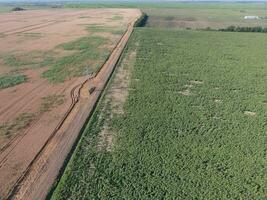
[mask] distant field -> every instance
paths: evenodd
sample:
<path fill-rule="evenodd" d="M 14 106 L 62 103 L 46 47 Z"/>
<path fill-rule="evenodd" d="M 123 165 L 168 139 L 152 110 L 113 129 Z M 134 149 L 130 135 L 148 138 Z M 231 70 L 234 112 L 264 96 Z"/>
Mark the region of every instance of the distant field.
<path fill-rule="evenodd" d="M 267 154 L 266 150 L 267 90 L 266 35 L 254 33 L 230 33 L 142 28 L 136 29 L 128 47 L 112 81 L 88 125 L 78 146 L 54 194 L 52 199 L 56 200 L 69 198 L 76 199 L 207 199 L 239 199 L 262 200 L 267 198 Z M 126 79 L 122 74 L 126 74 L 131 83 L 125 82 L 123 88 L 119 83 Z"/>
<path fill-rule="evenodd" d="M 7 6 L 7 5 L 0 4 L 0 13 L 8 12 L 13 8 L 11 6 Z"/>
<path fill-rule="evenodd" d="M 267 27 L 267 19 L 266 7 L 242 7 L 236 8 L 233 4 L 233 8 L 227 6 L 223 7 L 219 5 L 211 9 L 209 5 L 205 8 L 201 7 L 188 7 L 176 9 L 164 8 L 160 9 L 152 8 L 147 8 L 142 10 L 149 16 L 147 24 L 148 27 L 155 27 L 178 28 L 205 28 L 209 27 L 218 29 L 219 28 L 224 28 L 232 25 L 237 26 L 243 26 L 247 27 L 258 26 Z M 243 19 L 246 16 L 252 16 L 264 17 L 266 19 L 248 20 Z"/>
<path fill-rule="evenodd" d="M 27 10 L 31 10 L 50 9 L 60 8 L 61 6 L 56 5 L 58 4 L 48 3 L 37 3 L 39 2 L 31 3 L 30 2 L 26 3 L 26 1 L 22 2 L 12 2 L 12 1 L 9 3 L 1 3 L 0 1 L 0 13 L 8 12 L 12 11 L 13 8 L 18 7 L 23 8 Z"/>
<path fill-rule="evenodd" d="M 0 13 L 9 11 L 16 6 L 22 7 L 30 10 L 34 9 L 69 8 L 79 9 L 98 8 L 137 8 L 141 9 L 149 15 L 149 19 L 147 25 L 149 27 L 185 28 L 224 28 L 231 25 L 240 26 L 258 26 L 267 27 L 267 19 L 253 20 L 244 20 L 244 16 L 251 15 L 255 16 L 267 17 L 267 3 L 219 3 L 221 2 L 213 3 L 209 2 L 199 3 L 172 2 L 160 3 L 133 3 L 105 2 L 103 3 L 65 3 L 59 4 L 53 3 L 33 4 L 35 3 L 5 4 L 0 4 Z"/>
<path fill-rule="evenodd" d="M 129 2 L 125 3 L 116 2 L 112 2 L 110 3 L 106 2 L 104 3 L 66 3 L 65 2 L 64 7 L 69 8 L 158 8 L 162 9 L 163 8 L 184 9 L 237 9 L 267 9 L 267 3 L 262 2 L 262 3 L 230 3 L 214 2 L 216 3 L 208 2 L 194 2 L 190 3 L 182 2 L 160 2 L 146 3 L 142 2 L 134 3 Z"/>
<path fill-rule="evenodd" d="M 240 26 L 258 26 L 267 27 L 267 19 L 253 20 L 244 20 L 244 16 L 251 15 L 256 16 L 267 17 L 267 3 L 196 3 L 185 3 L 169 2 L 167 3 L 96 3 L 82 3 L 78 4 L 70 3 L 65 4 L 64 7 L 69 8 L 104 8 L 108 7 L 123 8 L 127 7 L 136 8 L 140 8 L 149 15 L 147 26 L 150 27 L 183 28 L 224 28 L 231 25 Z"/>

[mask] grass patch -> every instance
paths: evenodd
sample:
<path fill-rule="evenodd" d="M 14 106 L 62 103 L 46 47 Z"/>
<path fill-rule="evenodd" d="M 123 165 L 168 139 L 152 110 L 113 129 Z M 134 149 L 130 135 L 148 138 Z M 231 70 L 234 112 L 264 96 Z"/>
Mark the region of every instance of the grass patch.
<path fill-rule="evenodd" d="M 79 39 L 72 42 L 67 43 L 57 46 L 65 50 L 78 50 L 78 51 L 93 50 L 94 48 L 98 48 L 101 45 L 106 44 L 104 43 L 108 40 L 107 39 L 99 36 L 86 36 L 88 37 L 83 37 Z"/>
<path fill-rule="evenodd" d="M 9 5 L 5 4 L 1 4 L 0 2 L 0 13 L 3 13 L 10 12 L 13 7 Z"/>
<path fill-rule="evenodd" d="M 0 136 L 5 138 L 9 138 L 13 136 L 14 135 L 18 134 L 24 129 L 28 126 L 29 126 L 31 122 L 35 119 L 36 115 L 32 113 L 22 113 L 12 122 L 11 122 L 0 124 Z"/>
<path fill-rule="evenodd" d="M 122 30 L 115 30 L 111 31 L 112 34 L 117 35 L 124 35 L 122 34 L 126 31 Z"/>
<path fill-rule="evenodd" d="M 123 16 L 119 15 L 115 15 L 110 19 L 113 20 L 123 20 Z"/>
<path fill-rule="evenodd" d="M 33 33 L 27 32 L 29 33 L 22 33 L 18 34 L 18 35 L 23 37 L 27 39 L 38 39 L 42 37 L 42 34 L 41 33 L 37 33 L 31 32 Z"/>
<path fill-rule="evenodd" d="M 107 33 L 111 33 L 115 35 L 120 35 L 124 33 L 125 32 L 121 29 L 117 29 L 113 27 L 108 27 L 100 25 L 87 25 L 86 28 L 89 32 L 98 33 L 106 32 Z"/>
<path fill-rule="evenodd" d="M 41 104 L 39 110 L 35 113 L 23 113 L 21 114 L 12 121 L 4 123 L 0 123 L 0 138 L 8 139 L 20 133 L 34 121 L 37 117 L 46 112 L 48 112 L 65 102 L 65 97 L 64 95 L 60 95 L 54 94 L 55 95 L 50 95 L 42 98 Z"/>
<path fill-rule="evenodd" d="M 0 33 L 0 38 L 5 38 L 7 36 L 3 33 Z"/>
<path fill-rule="evenodd" d="M 50 52 L 34 51 L 29 52 L 25 53 L 19 52 L 10 53 L 1 57 L 3 58 L 5 64 L 15 69 L 29 69 L 41 67 L 50 65 L 53 61 L 53 58 Z"/>
<path fill-rule="evenodd" d="M 74 50 L 78 52 L 70 56 L 63 57 L 58 60 L 52 65 L 50 69 L 42 74 L 43 77 L 48 79 L 49 81 L 54 83 L 58 82 L 62 82 L 73 77 L 76 77 L 86 75 L 96 70 L 99 63 L 101 63 L 106 59 L 102 59 L 103 55 L 108 56 L 103 53 L 103 46 L 108 43 L 109 40 L 103 37 L 95 36 L 87 36 L 71 42 L 63 44 L 57 47 L 66 50 Z"/>
<path fill-rule="evenodd" d="M 50 111 L 54 108 L 55 108 L 60 105 L 64 103 L 65 101 L 65 96 L 63 95 L 59 95 L 53 94 L 55 95 L 50 95 L 42 98 L 42 102 L 41 104 L 40 111 L 41 113 Z"/>
<path fill-rule="evenodd" d="M 136 28 L 127 50 L 133 50 L 134 43 L 139 43 L 136 60 L 131 79 L 129 95 L 124 105 L 124 114 L 117 115 L 110 119 L 106 118 L 107 112 L 102 113 L 103 101 L 101 101 L 90 121 L 52 199 L 132 199 L 205 199 L 209 200 L 218 199 L 249 199 L 253 200 L 266 199 L 267 174 L 266 145 L 266 128 L 267 112 L 266 104 L 267 94 L 267 66 L 265 52 L 267 39 L 264 34 L 211 32 L 197 31 L 183 31 L 143 28 Z M 98 135 L 106 123 L 115 134 L 113 151 L 99 151 L 97 147 L 98 143 Z M 190 95 L 185 95 L 180 91 L 189 91 Z M 254 113 L 249 115 L 245 113 Z"/>
<path fill-rule="evenodd" d="M 27 77 L 25 75 L 21 74 L 7 74 L 5 75 L 0 75 L 0 89 L 2 89 L 14 86 L 27 81 Z"/>

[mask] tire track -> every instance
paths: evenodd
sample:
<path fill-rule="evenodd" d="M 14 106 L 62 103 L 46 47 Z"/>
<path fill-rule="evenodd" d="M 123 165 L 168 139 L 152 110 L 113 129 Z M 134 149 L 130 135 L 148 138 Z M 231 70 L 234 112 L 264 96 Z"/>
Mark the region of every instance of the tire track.
<path fill-rule="evenodd" d="M 3 145 L 4 146 L 0 148 L 0 168 L 1 168 L 5 159 L 13 150 L 19 143 L 24 137 L 31 129 L 31 128 L 39 122 L 41 118 L 44 113 L 40 114 L 42 115 L 38 115 L 38 118 L 33 120 L 28 127 L 24 130 L 22 134 L 16 134 L 13 138 L 9 140 L 9 142 Z M 5 110 L 0 111 L 0 115 L 4 114 L 7 111 L 13 106 L 14 108 L 14 104 L 16 104 L 27 97 L 31 95 L 29 94 L 35 93 L 35 90 L 39 90 L 42 85 L 43 87 L 44 83 L 42 83 L 40 84 L 34 88 L 20 98 L 13 102 L 12 103 L 11 105 L 4 109 Z M 64 92 L 72 83 L 71 83 L 66 86 L 67 87 L 62 88 L 60 94 L 63 94 Z M 13 146 L 8 153 L 5 152 L 7 148 L 9 148 L 9 147 L 13 145 Z M 24 106 L 18 108 L 22 109 L 28 106 L 27 105 L 26 103 Z M 3 156 L 2 156 L 3 154 L 7 154 Z M 18 112 L 19 110 L 15 111 Z M 71 97 L 71 94 L 70 95 Z"/>

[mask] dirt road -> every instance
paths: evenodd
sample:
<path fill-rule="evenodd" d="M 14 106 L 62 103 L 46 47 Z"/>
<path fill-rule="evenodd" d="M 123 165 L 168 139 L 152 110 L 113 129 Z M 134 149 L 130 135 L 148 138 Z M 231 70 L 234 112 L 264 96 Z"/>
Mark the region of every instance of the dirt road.
<path fill-rule="evenodd" d="M 50 68 L 50 64 L 40 67 L 28 66 L 19 70 L 28 77 L 26 82 L 18 85 L 0 90 L 0 195 L 0 199 L 5 199 L 10 191 L 28 169 L 32 162 L 36 156 L 53 135 L 55 129 L 68 109 L 72 106 L 74 98 L 76 98 L 80 88 L 80 84 L 84 82 L 89 77 L 74 77 L 62 83 L 52 84 L 46 79 L 42 77 L 42 73 Z M 32 60 L 32 55 L 36 56 L 33 52 L 42 51 L 42 53 L 37 53 L 37 61 L 41 61 L 44 56 L 44 52 L 53 52 L 54 59 L 58 59 L 65 56 L 72 55 L 73 52 L 68 52 L 57 48 L 56 46 L 65 42 L 74 41 L 79 38 L 92 35 L 104 37 L 111 41 L 104 45 L 102 54 L 105 50 L 112 50 L 122 36 L 118 34 L 95 32 L 91 32 L 86 29 L 86 25 L 100 24 L 102 28 L 109 26 L 119 30 L 126 30 L 127 24 L 133 20 L 138 15 L 139 11 L 134 9 L 100 9 L 68 10 L 63 9 L 61 10 L 31 10 L 20 12 L 5 13 L 0 15 L 0 43 L 2 48 L 0 50 L 0 75 L 8 73 L 15 68 L 20 66 L 13 66 L 6 64 L 5 56 L 18 55 L 17 59 L 24 61 Z M 53 106 L 54 97 L 61 97 L 65 100 L 57 105 Z M 53 107 L 49 107 L 46 111 L 42 111 L 42 105 L 47 104 L 46 99 L 53 98 L 47 102 Z M 73 110 L 84 112 L 82 107 L 77 105 Z M 86 103 L 90 102 L 89 95 L 81 91 L 81 95 L 87 95 Z M 121 20 L 112 20 L 113 16 L 121 16 Z M 98 63 L 103 63 L 105 58 L 101 58 Z M 71 123 L 71 117 L 68 117 L 67 122 Z M 3 130 L 6 127 L 12 131 Z M 24 54 L 31 55 L 25 58 Z M 76 114 L 72 114 L 74 119 Z M 8 132 L 8 137 L 5 133 Z M 58 23 L 51 23 L 54 21 Z"/>
<path fill-rule="evenodd" d="M 124 35 L 114 49 L 109 58 L 95 77 L 89 79 L 82 84 L 81 87 L 76 87 L 76 91 L 73 91 L 74 97 L 79 98 L 79 100 L 73 108 L 68 116 L 58 131 L 51 137 L 26 170 L 16 184 L 16 186 L 10 194 L 8 199 L 45 199 L 46 196 L 55 180 L 66 158 L 71 150 L 77 139 L 88 118 L 92 113 L 101 95 L 102 91 L 105 87 L 110 77 L 131 34 L 133 30 L 134 21 L 128 27 L 128 28 Z M 89 94 L 89 88 L 96 87 L 93 93 Z"/>

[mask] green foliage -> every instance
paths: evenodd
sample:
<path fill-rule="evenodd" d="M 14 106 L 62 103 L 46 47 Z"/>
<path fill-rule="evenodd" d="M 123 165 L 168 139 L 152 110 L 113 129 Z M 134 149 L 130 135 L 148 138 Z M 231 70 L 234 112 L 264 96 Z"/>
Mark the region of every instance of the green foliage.
<path fill-rule="evenodd" d="M 10 53 L 6 55 L 3 56 L 3 61 L 4 59 L 5 64 L 11 66 L 12 68 L 19 69 L 27 69 L 41 67 L 50 65 L 53 61 L 53 56 L 52 58 L 51 52 L 33 51 L 25 53 L 23 52 L 18 52 Z"/>
<path fill-rule="evenodd" d="M 112 34 L 117 35 L 123 35 L 125 31 L 124 30 L 118 29 L 119 30 L 115 30 L 111 31 Z"/>
<path fill-rule="evenodd" d="M 106 41 L 106 39 L 102 37 L 96 36 L 86 36 L 88 37 L 83 37 L 74 41 L 67 43 L 59 45 L 59 47 L 63 48 L 65 50 L 78 50 L 78 51 L 93 50 L 94 48 L 98 48 L 101 44 L 102 46 Z"/>
<path fill-rule="evenodd" d="M 24 82 L 28 79 L 27 78 L 25 75 L 21 74 L 18 74 L 14 73 L 16 74 L 11 74 L 1 75 L 0 78 L 0 89 L 2 89 L 14 86 Z"/>
<path fill-rule="evenodd" d="M 230 26 L 224 29 L 219 29 L 219 31 L 230 32 L 254 32 L 267 33 L 267 28 L 263 28 L 259 26 L 255 27 L 248 27 Z"/>
<path fill-rule="evenodd" d="M 134 27 L 144 27 L 147 21 L 148 17 L 148 15 L 146 13 L 142 13 L 141 17 L 135 22 Z"/>
<path fill-rule="evenodd" d="M 5 4 L 1 4 L 0 2 L 0 13 L 10 12 L 12 8 L 12 6 Z"/>
<path fill-rule="evenodd" d="M 129 95 L 124 106 L 124 114 L 108 118 L 109 113 L 105 108 L 102 100 L 88 125 L 52 199 L 179 199 L 183 200 L 200 199 L 226 199 L 248 199 L 253 200 L 266 199 L 267 177 L 266 143 L 267 97 L 266 83 L 267 79 L 266 46 L 267 39 L 264 34 L 254 34 L 248 33 L 240 34 L 219 32 L 193 31 L 181 31 L 157 29 L 141 28 L 135 30 L 127 51 L 132 50 L 134 44 L 138 43 L 137 56 L 131 80 Z M 114 150 L 110 152 L 98 150 L 98 135 L 107 123 L 114 133 Z M 246 111 L 256 112 L 254 116 L 245 115 Z"/>
<path fill-rule="evenodd" d="M 59 45 L 59 48 L 64 48 L 62 49 L 67 50 L 78 51 L 72 55 L 63 57 L 56 61 L 54 63 L 50 68 L 50 69 L 42 74 L 43 77 L 54 83 L 58 82 L 62 82 L 70 78 L 85 75 L 92 72 L 96 70 L 100 66 L 97 64 L 104 62 L 107 55 L 103 53 L 103 45 L 107 44 L 108 40 L 107 38 L 96 36 L 87 36 L 65 44 Z M 105 57 L 103 60 L 103 55 Z"/>
<path fill-rule="evenodd" d="M 120 15 L 116 15 L 112 17 L 111 20 L 122 20 L 123 18 L 124 17 Z"/>
<path fill-rule="evenodd" d="M 17 35 L 20 36 L 21 36 L 27 39 L 27 38 L 30 39 L 38 39 L 42 37 L 42 34 L 41 33 L 31 32 L 27 32 L 25 33 L 21 33 Z"/>
<path fill-rule="evenodd" d="M 60 95 L 54 94 L 52 95 L 50 95 L 42 98 L 42 101 L 41 106 L 39 111 L 40 113 L 47 112 L 60 105 L 64 103 L 65 100 L 64 95 Z"/>
<path fill-rule="evenodd" d="M 12 11 L 24 11 L 25 9 L 21 7 L 15 7 L 10 10 Z"/>
<path fill-rule="evenodd" d="M 89 31 L 95 33 L 102 32 L 100 33 L 104 32 L 111 33 L 116 35 L 120 35 L 125 32 L 123 31 L 125 30 L 120 29 L 117 29 L 113 27 L 109 27 L 100 25 L 87 25 L 86 28 Z"/>

